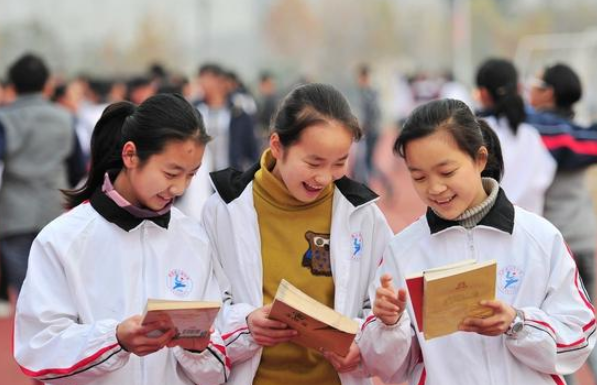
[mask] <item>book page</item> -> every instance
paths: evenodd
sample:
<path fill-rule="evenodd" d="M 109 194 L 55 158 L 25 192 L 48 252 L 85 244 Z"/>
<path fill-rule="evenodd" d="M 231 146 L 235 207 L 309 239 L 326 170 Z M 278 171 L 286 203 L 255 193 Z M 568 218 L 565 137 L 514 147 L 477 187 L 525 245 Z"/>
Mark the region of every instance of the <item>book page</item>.
<path fill-rule="evenodd" d="M 425 338 L 429 339 L 449 334 L 458 331 L 458 326 L 466 316 L 484 318 L 493 314 L 492 310 L 479 305 L 480 300 L 495 300 L 496 264 L 493 260 L 491 264 L 484 264 L 478 268 L 463 272 L 455 275 L 441 276 L 430 279 L 428 275 L 424 275 L 424 286 L 423 325 Z"/>

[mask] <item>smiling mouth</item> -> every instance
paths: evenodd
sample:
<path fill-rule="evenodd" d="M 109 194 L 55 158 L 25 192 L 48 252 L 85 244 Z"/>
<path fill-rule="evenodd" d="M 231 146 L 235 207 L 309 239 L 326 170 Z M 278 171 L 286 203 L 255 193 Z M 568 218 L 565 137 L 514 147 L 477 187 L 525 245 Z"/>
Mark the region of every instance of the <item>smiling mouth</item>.
<path fill-rule="evenodd" d="M 455 195 L 450 197 L 449 198 L 440 200 L 434 199 L 433 202 L 437 203 L 435 204 L 444 205 L 450 203 L 455 197 Z"/>
<path fill-rule="evenodd" d="M 303 182 L 303 184 L 306 190 L 310 192 L 318 192 L 322 190 L 324 188 L 322 187 L 313 186 L 305 182 Z"/>

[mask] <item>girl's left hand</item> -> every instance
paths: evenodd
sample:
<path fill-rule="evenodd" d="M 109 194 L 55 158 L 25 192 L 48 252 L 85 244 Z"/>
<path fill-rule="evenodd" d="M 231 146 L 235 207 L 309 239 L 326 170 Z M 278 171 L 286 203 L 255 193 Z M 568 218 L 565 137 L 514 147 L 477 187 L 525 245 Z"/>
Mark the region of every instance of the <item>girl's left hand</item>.
<path fill-rule="evenodd" d="M 339 373 L 344 373 L 352 371 L 356 369 L 359 365 L 361 361 L 360 348 L 353 342 L 346 357 L 343 357 L 333 352 L 327 351 L 322 351 L 323 356 L 326 358 Z"/>
<path fill-rule="evenodd" d="M 516 315 L 515 309 L 509 305 L 498 300 L 491 301 L 480 301 L 481 306 L 489 307 L 494 311 L 493 315 L 487 318 L 482 319 L 478 318 L 465 318 L 459 326 L 459 331 L 474 332 L 482 335 L 491 336 L 497 336 L 506 332 L 510 326 Z"/>

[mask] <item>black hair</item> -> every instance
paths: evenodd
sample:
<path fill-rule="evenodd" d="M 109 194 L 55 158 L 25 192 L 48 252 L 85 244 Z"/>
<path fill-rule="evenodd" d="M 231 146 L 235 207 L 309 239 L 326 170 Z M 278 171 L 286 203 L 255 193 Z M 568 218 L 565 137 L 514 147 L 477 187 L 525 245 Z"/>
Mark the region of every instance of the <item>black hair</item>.
<path fill-rule="evenodd" d="M 561 63 L 556 64 L 545 68 L 542 80 L 549 86 L 553 88 L 554 95 L 557 112 L 569 118 L 574 117 L 573 105 L 581 99 L 582 95 L 582 85 L 580 79 L 571 67 Z"/>
<path fill-rule="evenodd" d="M 489 93 L 494 103 L 493 111 L 498 117 L 505 116 L 512 131 L 516 133 L 519 125 L 526 120 L 526 115 L 524 102 L 518 91 L 518 74 L 513 64 L 508 60 L 492 58 L 485 61 L 479 68 L 476 77 L 477 87 L 486 89 Z"/>
<path fill-rule="evenodd" d="M 122 150 L 125 143 L 131 141 L 136 145 L 136 154 L 143 165 L 152 155 L 159 154 L 170 141 L 182 141 L 193 139 L 200 143 L 205 144 L 209 142 L 210 138 L 207 134 L 203 120 L 198 110 L 191 105 L 179 94 L 159 94 L 151 97 L 138 106 L 126 101 L 111 104 L 105 109 L 95 127 L 91 139 L 91 155 L 89 175 L 85 185 L 79 189 L 67 191 L 63 191 L 67 198 L 67 207 L 71 208 L 90 198 L 96 189 L 102 185 L 104 176 L 107 171 L 115 169 L 119 170 L 123 169 Z"/>
<path fill-rule="evenodd" d="M 198 75 L 200 76 L 206 74 L 210 74 L 219 77 L 221 77 L 225 75 L 225 71 L 220 65 L 213 63 L 207 63 L 202 65 L 201 65 L 198 71 Z"/>
<path fill-rule="evenodd" d="M 503 176 L 504 165 L 500 143 L 496 134 L 483 119 L 477 118 L 464 102 L 453 99 L 441 99 L 424 104 L 414 110 L 403 125 L 401 132 L 394 144 L 394 152 L 405 159 L 405 149 L 409 142 L 432 135 L 439 130 L 446 130 L 454 139 L 459 149 L 470 156 L 473 160 L 477 159 L 479 149 L 483 146 L 487 148 L 488 157 L 486 166 L 480 176 L 493 178 L 499 182 Z"/>
<path fill-rule="evenodd" d="M 41 58 L 33 54 L 28 53 L 22 56 L 11 65 L 8 71 L 8 78 L 18 94 L 24 94 L 37 93 L 42 91 L 50 75 L 49 69 Z"/>
<path fill-rule="evenodd" d="M 310 126 L 331 120 L 339 122 L 351 131 L 354 140 L 359 141 L 362 136 L 362 130 L 357 119 L 353 114 L 345 97 L 335 87 L 325 84 L 311 83 L 296 87 L 285 97 L 274 116 L 272 120 L 272 131 L 278 135 L 283 146 L 287 147 L 299 140 L 302 131 Z"/>

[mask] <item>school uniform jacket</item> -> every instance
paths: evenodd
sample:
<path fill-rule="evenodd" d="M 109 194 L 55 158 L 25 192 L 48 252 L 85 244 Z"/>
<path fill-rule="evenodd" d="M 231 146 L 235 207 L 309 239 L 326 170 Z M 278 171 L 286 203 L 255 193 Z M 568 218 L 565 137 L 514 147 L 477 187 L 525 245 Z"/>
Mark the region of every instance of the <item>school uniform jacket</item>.
<path fill-rule="evenodd" d="M 526 325 L 516 338 L 503 335 L 492 337 L 471 333 L 460 332 L 428 341 L 411 326 L 411 332 L 407 335 L 398 327 L 386 326 L 373 317 L 366 325 L 359 345 L 367 368 L 392 383 L 408 380 L 410 384 L 446 385 L 487 384 L 566 384 L 560 375 L 574 373 L 584 362 L 595 344 L 595 322 L 594 311 L 588 296 L 584 291 L 574 262 L 559 232 L 546 220 L 511 204 L 501 189 L 495 205 L 476 227 L 468 230 L 454 222 L 443 220 L 430 211 L 392 240 L 378 274 L 388 272 L 403 281 L 405 275 L 471 258 L 481 261 L 493 259 L 497 261 L 496 298 L 524 312 Z M 409 318 L 414 319 L 410 303 L 408 307 Z M 398 352 L 399 359 L 391 359 Z"/>
<path fill-rule="evenodd" d="M 263 273 L 258 219 L 253 202 L 253 176 L 259 168 L 259 163 L 243 173 L 229 169 L 211 174 L 216 192 L 205 204 L 203 216 L 204 226 L 227 280 L 219 285 L 225 287 L 227 299 L 221 312 L 220 325 L 229 356 L 249 359 L 234 366 L 228 384 L 251 385 L 260 362 L 261 348 L 254 342 L 247 328 L 246 317 L 254 310 L 263 306 Z M 367 291 L 382 257 L 383 251 L 392 236 L 391 231 L 382 213 L 374 203 L 378 197 L 367 188 L 345 177 L 335 182 L 332 211 L 330 256 L 335 287 L 334 309 L 360 322 L 370 313 L 371 306 Z M 361 370 L 339 375 L 343 385 L 371 384 L 370 380 Z"/>
<path fill-rule="evenodd" d="M 207 349 L 200 353 L 194 353 L 178 347 L 162 349 L 143 358 L 127 352 L 119 344 L 116 337 L 116 326 L 125 319 L 143 313 L 147 298 L 181 300 L 220 300 L 220 291 L 215 280 L 207 238 L 198 224 L 185 216 L 175 208 L 165 215 L 149 220 L 138 219 L 119 207 L 103 193 L 96 192 L 91 199 L 59 217 L 45 227 L 35 240 L 31 249 L 29 268 L 17 305 L 14 335 L 14 356 L 24 373 L 45 383 L 72 385 L 133 384 L 139 385 L 152 384 L 220 384 L 227 378 L 231 363 L 220 336 L 215 332 Z"/>

